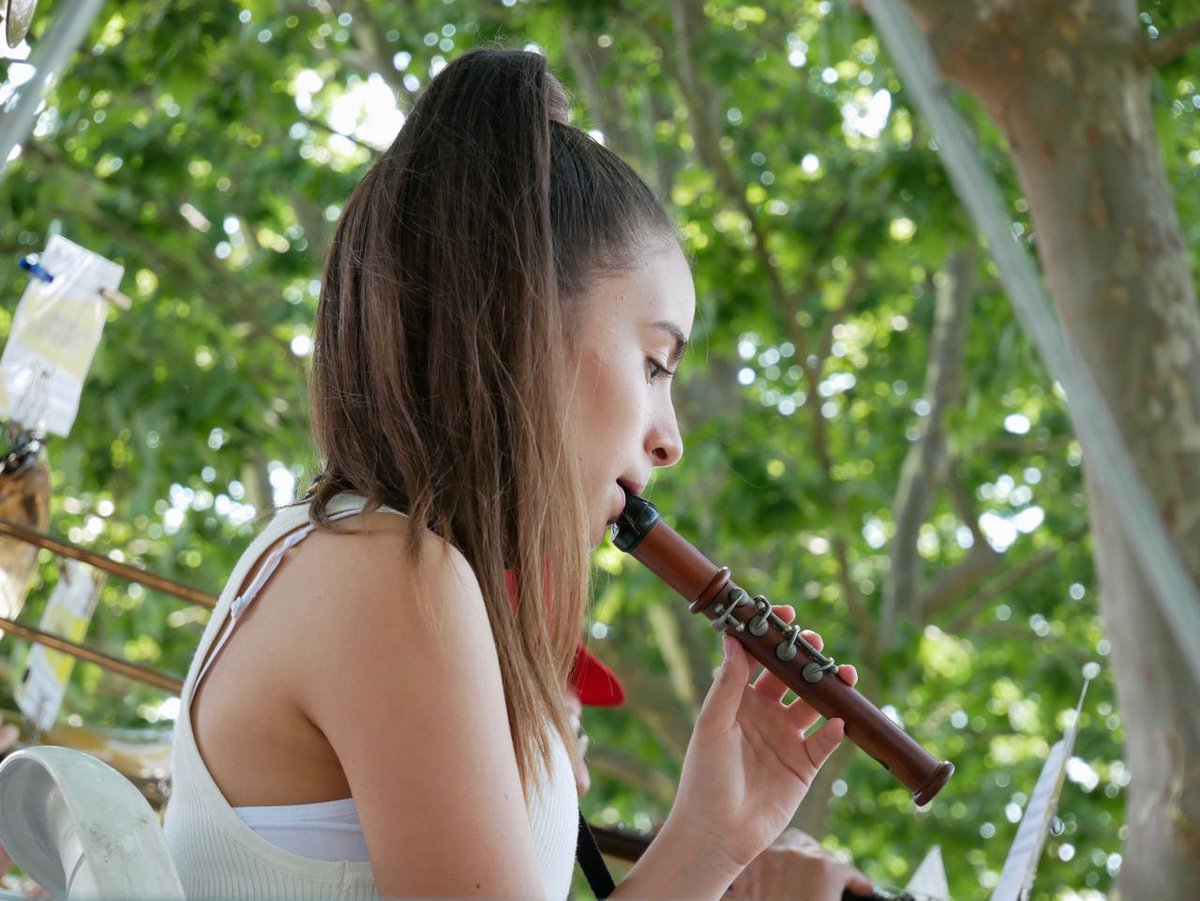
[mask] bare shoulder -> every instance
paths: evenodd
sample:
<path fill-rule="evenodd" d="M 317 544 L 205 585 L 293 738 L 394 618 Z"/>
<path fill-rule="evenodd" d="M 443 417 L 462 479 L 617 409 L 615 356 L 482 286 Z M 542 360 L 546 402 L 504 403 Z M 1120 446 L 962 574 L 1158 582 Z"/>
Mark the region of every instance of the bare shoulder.
<path fill-rule="evenodd" d="M 316 530 L 301 544 L 303 549 L 288 566 L 304 587 L 304 592 L 331 614 L 354 617 L 357 613 L 379 614 L 396 607 L 407 616 L 421 613 L 417 601 L 434 600 L 443 593 L 461 614 L 483 614 L 482 598 L 474 572 L 460 551 L 428 530 L 419 529 L 414 554 L 411 536 L 412 524 L 406 517 L 386 512 L 374 512 L 334 522 L 330 528 Z M 431 611 L 442 605 L 422 605 Z"/>
<path fill-rule="evenodd" d="M 317 694 L 331 687 L 340 692 L 357 671 L 369 683 L 355 688 L 364 698 L 391 699 L 405 686 L 424 681 L 429 674 L 454 672 L 486 679 L 498 661 L 482 594 L 473 570 L 461 552 L 428 530 L 421 530 L 413 547 L 410 521 L 393 513 L 375 512 L 338 521 L 331 528 L 316 530 L 290 552 L 286 565 L 281 567 L 272 589 L 287 598 L 288 619 L 285 641 L 292 647 L 303 647 L 303 654 L 287 654 L 301 707 L 316 703 Z M 466 643 L 472 649 L 471 660 L 463 660 L 459 649 Z"/>
<path fill-rule="evenodd" d="M 287 653 L 296 705 L 326 738 L 342 768 L 355 801 L 381 894 L 408 896 L 511 897 L 541 894 L 528 820 L 510 732 L 498 656 L 477 579 L 461 553 L 432 534 L 421 534 L 415 555 L 409 552 L 408 522 L 388 513 L 353 518 L 305 539 L 304 548 L 281 571 L 288 581 L 277 586 L 295 599 L 295 642 L 303 642 L 303 653 Z M 471 846 L 467 860 L 456 850 Z"/>

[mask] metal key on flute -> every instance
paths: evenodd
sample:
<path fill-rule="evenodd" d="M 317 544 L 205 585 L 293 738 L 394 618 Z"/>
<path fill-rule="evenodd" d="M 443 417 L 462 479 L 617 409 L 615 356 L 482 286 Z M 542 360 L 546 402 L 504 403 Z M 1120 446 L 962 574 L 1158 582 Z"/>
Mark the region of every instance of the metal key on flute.
<path fill-rule="evenodd" d="M 752 596 L 733 581 L 728 567 L 718 567 L 663 521 L 653 504 L 626 490 L 626 507 L 613 529 L 614 544 L 643 563 L 652 572 L 690 602 L 691 612 L 705 614 L 717 630 L 731 633 L 761 663 L 824 717 L 843 719 L 846 736 L 889 771 L 912 792 L 915 803 L 923 806 L 933 799 L 954 773 L 954 764 L 934 758 L 864 696 L 837 676 L 837 664 L 802 638 L 800 627 L 780 620 L 765 597 Z"/>

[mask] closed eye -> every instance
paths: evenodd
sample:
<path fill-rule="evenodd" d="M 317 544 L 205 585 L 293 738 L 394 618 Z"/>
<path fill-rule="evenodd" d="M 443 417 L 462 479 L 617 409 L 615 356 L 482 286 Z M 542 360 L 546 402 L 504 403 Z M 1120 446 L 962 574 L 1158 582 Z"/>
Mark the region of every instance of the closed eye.
<path fill-rule="evenodd" d="M 647 357 L 647 370 L 649 379 L 651 382 L 663 379 L 669 379 L 675 375 L 675 370 L 669 369 L 657 362 L 654 358 Z"/>

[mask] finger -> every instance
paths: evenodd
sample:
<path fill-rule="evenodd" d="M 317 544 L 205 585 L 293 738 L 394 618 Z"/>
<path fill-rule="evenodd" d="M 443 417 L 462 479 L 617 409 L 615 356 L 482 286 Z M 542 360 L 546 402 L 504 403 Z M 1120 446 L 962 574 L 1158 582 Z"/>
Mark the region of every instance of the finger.
<path fill-rule="evenodd" d="M 841 742 L 844 736 L 844 722 L 840 719 L 831 719 L 802 743 L 803 751 L 806 759 L 802 765 L 806 772 L 799 773 L 809 784 L 820 768 Z"/>
<path fill-rule="evenodd" d="M 876 892 L 876 887 L 873 881 L 860 871 L 854 868 L 850 868 L 850 872 L 846 881 L 846 887 L 852 891 L 862 895 L 873 896 Z"/>
<path fill-rule="evenodd" d="M 786 712 L 793 726 L 802 732 L 806 732 L 820 719 L 821 715 L 803 697 L 799 697 L 786 706 Z"/>
<path fill-rule="evenodd" d="M 770 670 L 764 669 L 754 683 L 755 690 L 761 695 L 775 701 L 781 701 L 786 694 L 790 690 L 788 685 Z M 801 636 L 819 652 L 823 647 L 823 639 L 819 634 L 811 630 L 801 630 Z M 789 622 L 795 611 L 790 607 L 780 606 L 775 608 L 777 612 L 784 611 L 791 612 L 784 620 Z M 842 677 L 852 685 L 857 681 L 857 674 L 851 665 L 840 669 L 850 668 L 851 672 L 850 676 L 854 681 Z M 803 728 L 810 726 L 816 719 L 815 714 Z"/>
<path fill-rule="evenodd" d="M 798 697 L 785 707 L 794 725 L 802 731 L 807 731 L 820 718 L 820 714 L 802 697 Z M 853 686 L 858 682 L 858 674 L 856 668 L 850 664 L 838 665 L 838 677 L 848 685 Z"/>
<path fill-rule="evenodd" d="M 795 827 L 788 827 L 776 840 L 770 847 L 792 849 L 808 849 L 821 847 L 819 842 L 809 834 Z"/>
<path fill-rule="evenodd" d="M 724 659 L 717 671 L 697 721 L 697 730 L 711 728 L 717 731 L 724 731 L 734 723 L 751 670 L 749 656 L 737 640 L 727 635 L 722 635 Z"/>
<path fill-rule="evenodd" d="M 775 701 L 780 701 L 788 691 L 786 684 L 765 667 L 754 681 L 753 686 L 756 691 L 763 696 Z M 772 605 L 772 611 L 785 623 L 791 623 L 795 617 L 795 608 L 790 605 Z"/>
<path fill-rule="evenodd" d="M 764 668 L 762 672 L 753 683 L 754 690 L 761 696 L 777 702 L 782 700 L 789 688 L 780 678 L 769 670 Z"/>
<path fill-rule="evenodd" d="M 775 701 L 781 701 L 789 689 L 785 682 L 769 670 L 764 668 L 753 684 L 756 692 L 765 697 Z M 795 612 L 793 607 L 786 605 L 775 605 L 772 610 L 786 623 L 790 623 L 794 618 Z M 823 645 L 821 638 L 818 634 L 810 630 L 801 630 L 801 636 L 819 650 Z"/>

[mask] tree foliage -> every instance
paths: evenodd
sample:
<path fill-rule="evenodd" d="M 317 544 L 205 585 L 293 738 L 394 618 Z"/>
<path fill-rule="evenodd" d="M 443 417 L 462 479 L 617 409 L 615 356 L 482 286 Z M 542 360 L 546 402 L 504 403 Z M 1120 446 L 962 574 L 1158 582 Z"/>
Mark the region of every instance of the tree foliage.
<path fill-rule="evenodd" d="M 919 741 L 959 771 L 930 809 L 918 812 L 901 786 L 852 746 L 839 752 L 801 811 L 800 823 L 851 855 L 882 884 L 902 884 L 931 844 L 941 844 L 956 899 L 987 897 L 1045 754 L 1067 725 L 1089 662 L 1101 664 L 1083 713 L 1076 755 L 1034 898 L 1106 890 L 1120 864 L 1123 790 L 1129 779 L 1094 589 L 1080 461 L 1063 403 L 1020 330 L 916 116 L 866 20 L 842 4 L 594 0 L 574 5 L 413 0 L 400 12 L 377 0 L 212 3 L 110 1 L 0 187 L 0 250 L 9 261 L 40 248 L 50 227 L 125 264 L 133 311 L 111 316 L 72 437 L 53 443 L 52 531 L 216 593 L 262 514 L 306 483 L 315 466 L 307 431 L 304 372 L 321 263 L 341 203 L 422 85 L 452 56 L 478 44 L 537 45 L 570 89 L 575 119 L 633 162 L 670 206 L 692 258 L 699 302 L 697 335 L 675 385 L 688 447 L 682 465 L 659 475 L 650 494 L 666 518 L 749 588 L 796 606 L 800 622 L 819 629 L 836 658 L 858 663 L 867 695 L 890 706 Z M 717 643 L 666 588 L 610 546 L 597 551 L 591 640 L 631 689 L 626 710 L 588 713 L 596 785 L 583 806 L 591 818 L 651 827 L 667 812 L 687 735 L 718 655 Z M 90 641 L 177 674 L 185 670 L 204 619 L 198 611 L 110 579 Z M 1200 100 L 1190 56 L 1168 64 L 1153 85 L 1157 124 L 1190 246 L 1197 246 Z M 81 666 L 63 715 L 128 726 L 163 717 L 162 695 Z M 1015 234 L 1036 241 L 999 132 L 964 100 L 981 139 L 981 153 L 1008 191 Z M 25 274 L 0 266 L 0 332 L 6 331 Z M 57 6 L 47 2 L 34 31 L 44 30 Z M 1145 26 L 1156 27 L 1158 3 L 1146 3 Z"/>

